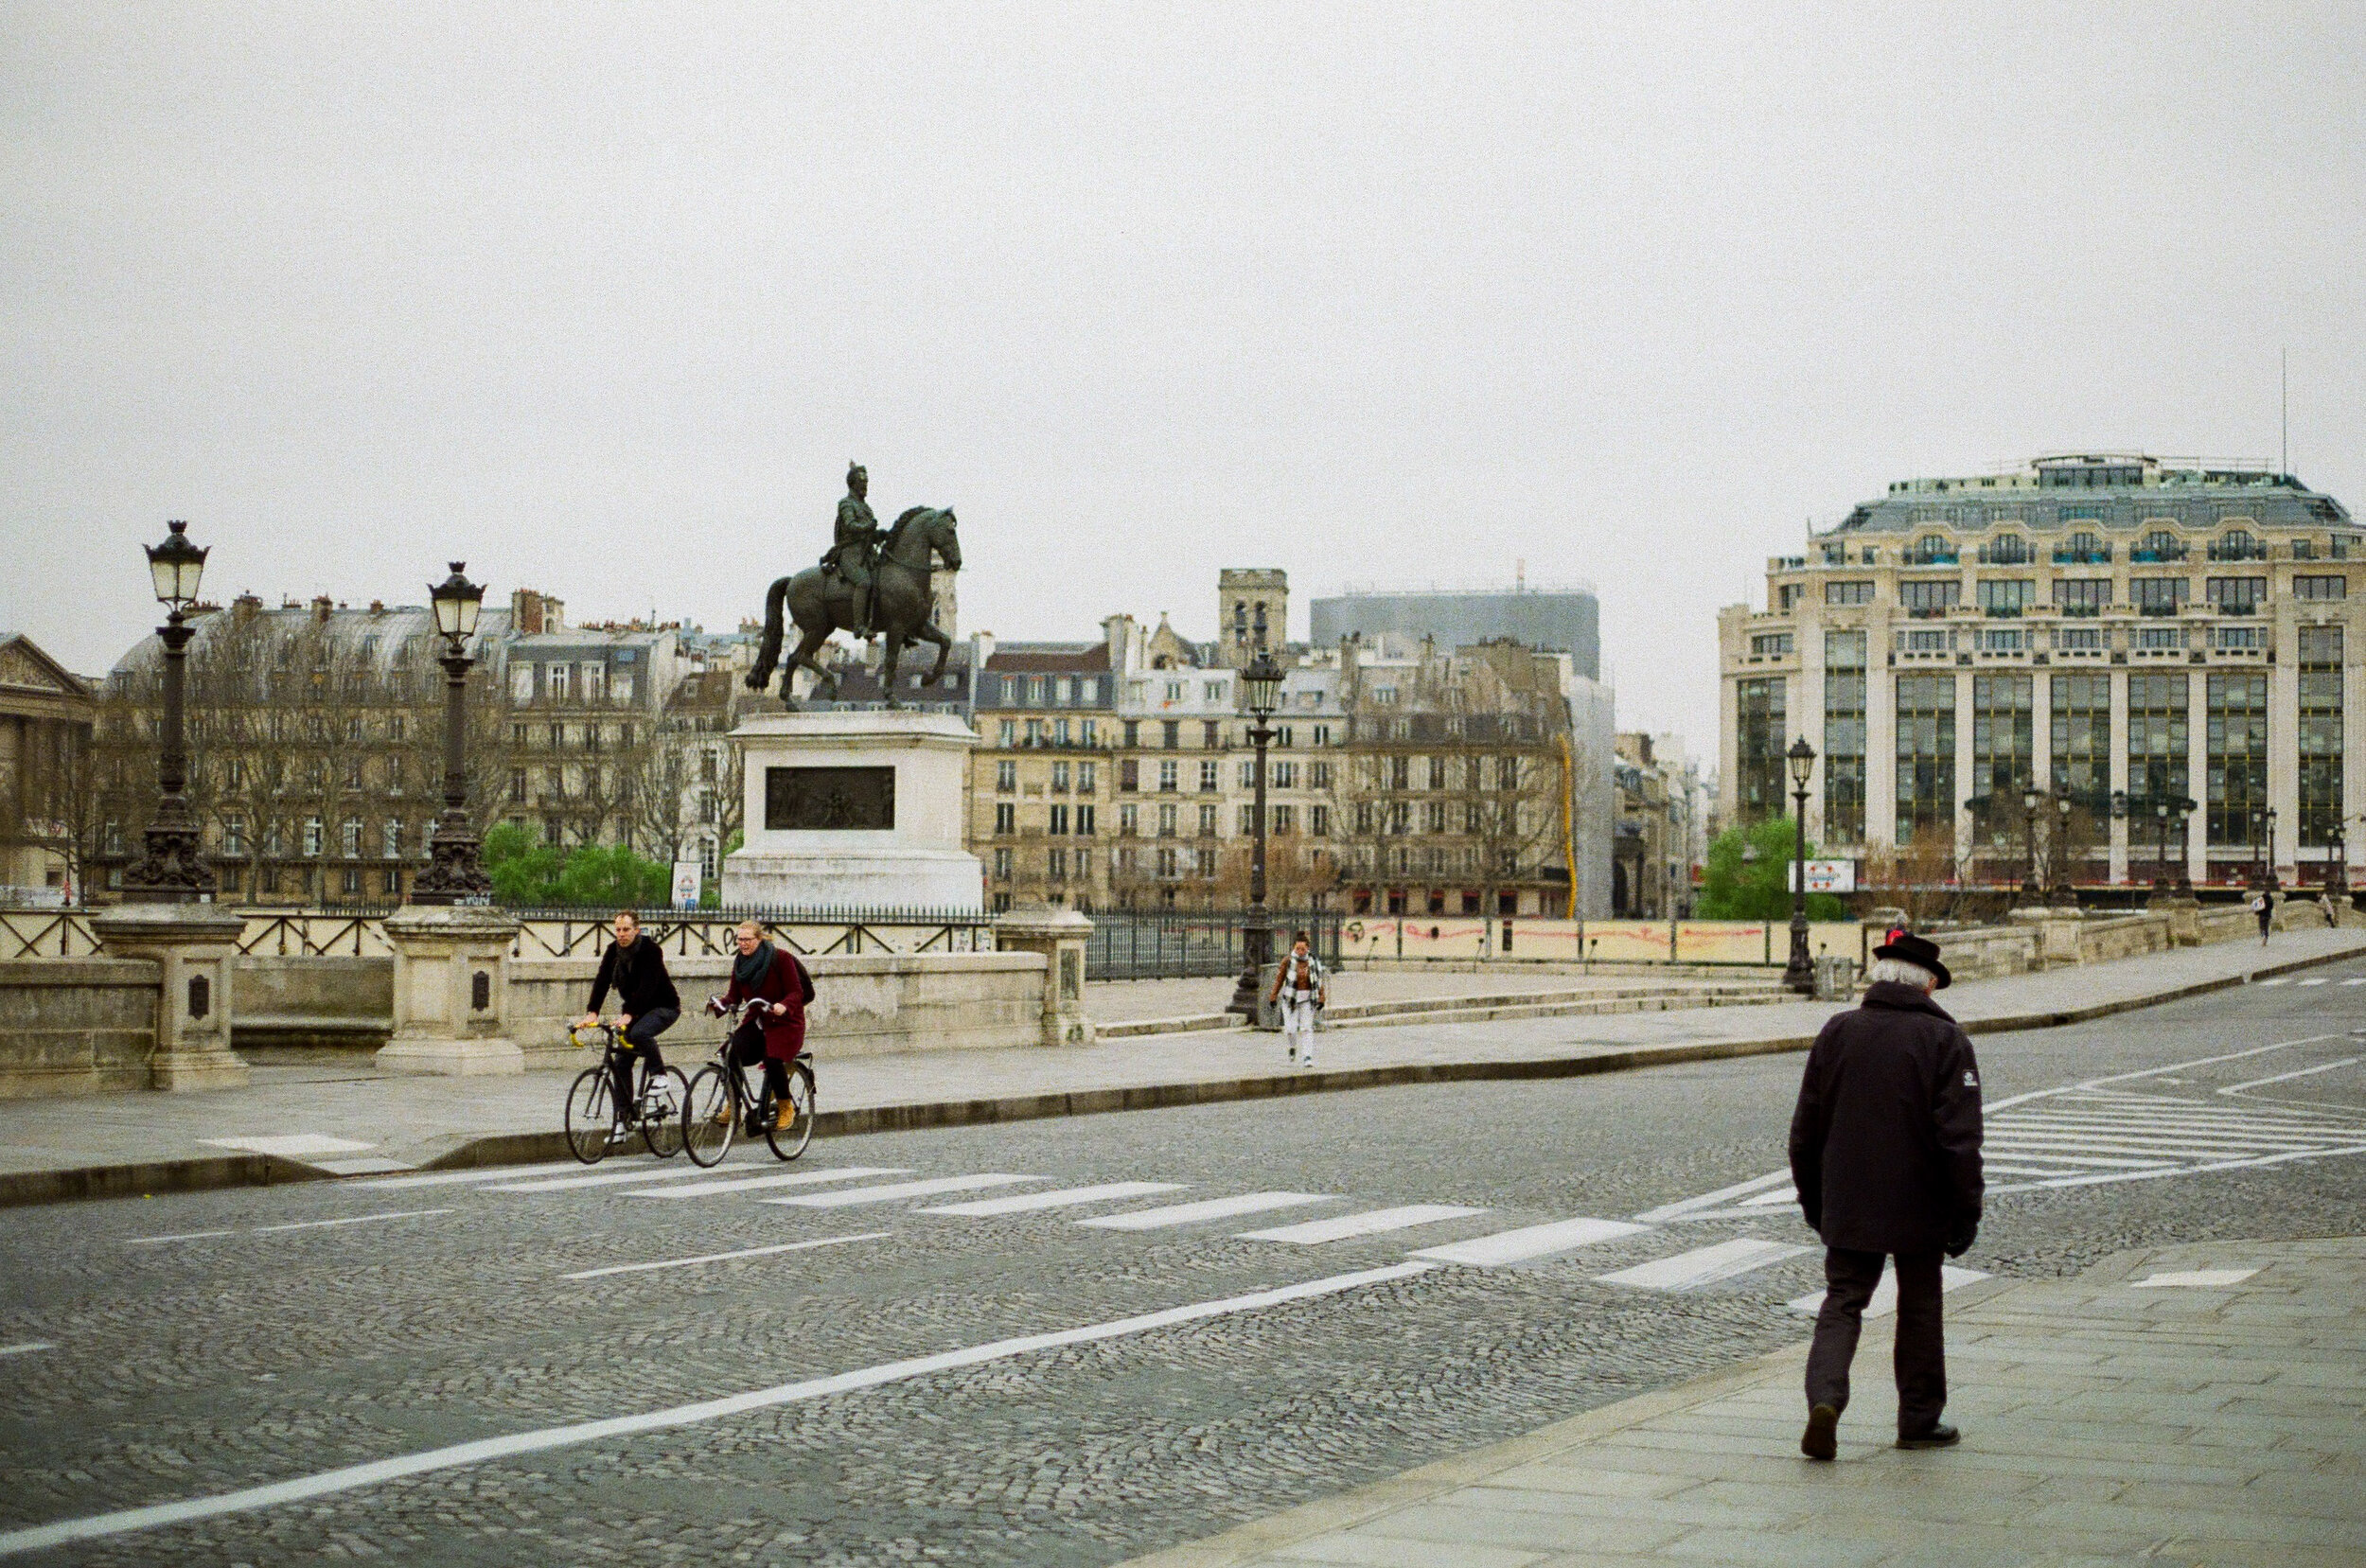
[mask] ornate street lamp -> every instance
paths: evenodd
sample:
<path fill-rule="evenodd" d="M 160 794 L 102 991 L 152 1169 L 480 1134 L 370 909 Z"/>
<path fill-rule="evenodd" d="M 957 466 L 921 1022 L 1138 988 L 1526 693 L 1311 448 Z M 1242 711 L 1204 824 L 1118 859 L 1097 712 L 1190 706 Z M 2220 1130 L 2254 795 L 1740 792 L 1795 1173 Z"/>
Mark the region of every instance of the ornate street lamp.
<path fill-rule="evenodd" d="M 1261 649 L 1243 672 L 1242 681 L 1252 720 L 1249 736 L 1254 748 L 1253 831 L 1249 909 L 1243 928 L 1244 968 L 1227 1011 L 1255 1020 L 1259 1014 L 1263 966 L 1271 960 L 1271 919 L 1266 907 L 1267 868 L 1266 749 L 1276 732 L 1266 722 L 1279 708 L 1284 673 L 1268 652 Z"/>
<path fill-rule="evenodd" d="M 2346 841 L 2343 823 L 2338 820 L 2330 828 L 2328 838 L 2328 853 L 2325 874 L 2325 891 L 2336 899 L 2347 894 Z"/>
<path fill-rule="evenodd" d="M 481 865 L 481 845 L 468 819 L 465 742 L 466 678 L 473 662 L 467 646 L 477 626 L 485 589 L 464 577 L 462 562 L 450 562 L 450 576 L 430 590 L 438 632 L 446 639 L 441 662 L 447 675 L 444 807 L 430 842 L 430 864 L 414 878 L 409 901 L 425 905 L 480 904 L 489 902 L 492 887 Z"/>
<path fill-rule="evenodd" d="M 2170 802 L 2164 798 L 2155 800 L 2154 808 L 2157 823 L 2156 874 L 2154 880 L 2154 892 L 2164 898 L 2169 895 L 2171 889 L 2166 854 L 2168 820 L 2171 811 Z"/>
<path fill-rule="evenodd" d="M 2076 898 L 2072 880 L 2067 851 L 2071 817 L 2075 802 L 2067 787 L 2057 790 L 2053 797 L 2057 811 L 2057 820 L 2052 844 L 2054 891 L 2050 898 L 2056 907 L 2076 907 Z"/>
<path fill-rule="evenodd" d="M 2280 885 L 2276 872 L 2276 827 L 2279 811 L 2270 805 L 2265 812 L 2266 832 L 2265 887 L 2272 893 Z"/>
<path fill-rule="evenodd" d="M 1811 995 L 1814 988 L 1813 963 L 1809 952 L 1809 929 L 1806 911 L 1805 842 L 1805 811 L 1809 784 L 1817 754 L 1804 737 L 1796 738 L 1785 755 L 1793 787 L 1795 835 L 1790 957 L 1783 978 L 1787 988 L 1802 995 Z"/>
<path fill-rule="evenodd" d="M 162 727 L 159 764 L 160 803 L 146 833 L 143 858 L 127 870 L 123 883 L 128 903 L 195 903 L 212 890 L 213 883 L 203 863 L 201 828 L 185 796 L 185 648 L 195 632 L 185 618 L 187 608 L 197 601 L 207 551 L 187 539 L 185 521 L 171 521 L 164 543 L 146 548 L 156 598 L 168 608 L 166 624 L 157 630 L 164 650 Z"/>
<path fill-rule="evenodd" d="M 2025 873 L 2018 903 L 2022 907 L 2035 907 L 2042 904 L 2043 896 L 2038 885 L 2037 858 L 2035 829 L 2039 807 L 2043 798 L 2032 783 L 2024 785 L 2021 798 L 2024 808 Z"/>

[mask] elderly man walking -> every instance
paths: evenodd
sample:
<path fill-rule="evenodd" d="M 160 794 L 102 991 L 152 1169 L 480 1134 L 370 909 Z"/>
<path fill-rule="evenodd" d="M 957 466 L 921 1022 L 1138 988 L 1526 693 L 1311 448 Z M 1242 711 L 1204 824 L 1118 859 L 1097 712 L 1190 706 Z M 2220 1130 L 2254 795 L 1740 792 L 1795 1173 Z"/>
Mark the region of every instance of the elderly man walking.
<path fill-rule="evenodd" d="M 1905 932 L 1876 949 L 1869 985 L 1858 1009 L 1832 1017 L 1820 1032 L 1808 1060 L 1789 1139 L 1790 1164 L 1807 1223 L 1827 1242 L 1827 1286 L 1807 1366 L 1806 1388 L 1810 1413 L 1800 1448 L 1812 1459 L 1833 1459 L 1837 1422 L 1848 1401 L 1849 1374 L 1864 1312 L 1889 1259 L 1895 1259 L 1897 1288 L 1895 1370 L 1899 1399 L 1898 1447 L 1933 1449 L 1957 1442 L 1957 1430 L 1940 1420 L 1946 1400 L 1941 1309 L 1941 1253 L 1958 1257 L 1973 1243 L 1983 1201 L 1980 1076 L 1969 1038 L 1930 996 L 1951 981 L 1935 943 Z"/>

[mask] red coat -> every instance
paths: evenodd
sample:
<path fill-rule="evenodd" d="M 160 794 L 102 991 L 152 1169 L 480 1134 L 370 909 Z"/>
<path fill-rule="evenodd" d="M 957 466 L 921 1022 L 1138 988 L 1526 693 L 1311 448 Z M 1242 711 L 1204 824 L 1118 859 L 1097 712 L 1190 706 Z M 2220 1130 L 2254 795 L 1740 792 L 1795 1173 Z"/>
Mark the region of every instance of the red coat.
<path fill-rule="evenodd" d="M 805 1003 L 812 991 L 810 977 L 792 953 L 775 944 L 772 960 L 764 978 L 751 995 L 743 991 L 734 974 L 722 1000 L 726 1006 L 748 1000 L 786 1004 L 786 1013 L 775 1014 L 767 1008 L 760 1014 L 768 1058 L 790 1061 L 802 1051 L 805 1028 Z"/>

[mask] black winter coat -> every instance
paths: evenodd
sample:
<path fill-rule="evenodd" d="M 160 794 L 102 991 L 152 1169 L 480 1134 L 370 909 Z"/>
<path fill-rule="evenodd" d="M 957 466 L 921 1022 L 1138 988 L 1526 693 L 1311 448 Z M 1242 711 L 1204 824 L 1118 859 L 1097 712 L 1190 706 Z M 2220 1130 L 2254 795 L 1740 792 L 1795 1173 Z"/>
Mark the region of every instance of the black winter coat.
<path fill-rule="evenodd" d="M 628 950 L 611 941 L 596 973 L 587 1012 L 597 1013 L 612 986 L 617 992 L 622 1012 L 636 1018 L 662 1008 L 680 1013 L 680 999 L 664 964 L 663 955 L 653 941 L 642 935 Z"/>
<path fill-rule="evenodd" d="M 1934 1251 L 1979 1217 L 1983 1196 L 1981 1090 L 1971 1041 L 1951 1016 L 1917 989 L 1889 981 L 1870 985 L 1859 1008 L 1828 1020 L 1810 1053 L 1790 1136 L 1788 1157 L 1806 1221 L 1830 1247 L 1894 1254 Z"/>

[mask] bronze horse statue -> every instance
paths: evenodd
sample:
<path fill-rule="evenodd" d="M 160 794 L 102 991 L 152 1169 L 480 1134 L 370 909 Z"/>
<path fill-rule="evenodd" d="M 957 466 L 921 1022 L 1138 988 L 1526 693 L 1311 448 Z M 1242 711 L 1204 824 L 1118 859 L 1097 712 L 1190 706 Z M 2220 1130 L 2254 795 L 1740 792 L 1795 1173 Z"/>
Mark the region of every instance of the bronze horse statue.
<path fill-rule="evenodd" d="M 941 556 L 947 571 L 959 571 L 962 561 L 953 509 L 912 507 L 899 516 L 884 537 L 874 574 L 872 622 L 885 641 L 882 678 L 888 707 L 901 707 L 894 691 L 901 650 L 916 642 L 934 643 L 939 652 L 926 683 L 934 684 L 945 668 L 953 640 L 932 623 L 931 577 L 934 562 Z M 765 625 L 756 662 L 746 678 L 747 686 L 760 692 L 768 688 L 781 654 L 784 603 L 800 632 L 801 643 L 780 668 L 783 705 L 793 709 L 792 678 L 799 665 L 813 671 L 826 689 L 825 700 L 836 699 L 837 677 L 818 664 L 814 656 L 836 630 L 853 628 L 852 590 L 843 578 L 816 565 L 774 581 L 768 591 Z"/>

